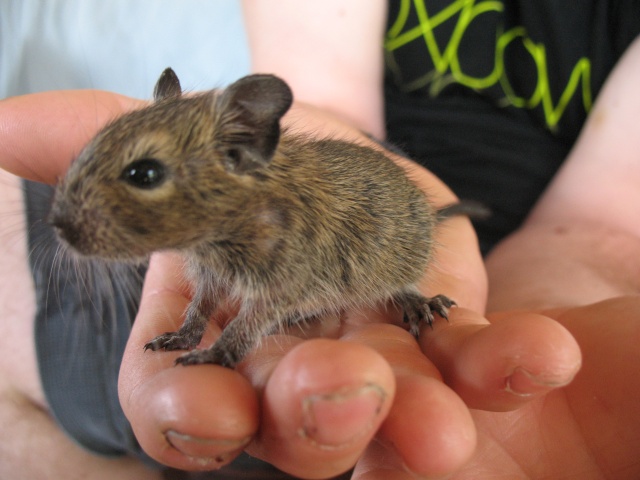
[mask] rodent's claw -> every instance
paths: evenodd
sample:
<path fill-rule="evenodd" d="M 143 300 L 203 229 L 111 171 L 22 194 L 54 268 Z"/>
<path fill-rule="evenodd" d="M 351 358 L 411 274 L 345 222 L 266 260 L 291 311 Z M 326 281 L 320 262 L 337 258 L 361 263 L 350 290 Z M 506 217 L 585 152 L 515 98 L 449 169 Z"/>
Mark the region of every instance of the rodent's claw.
<path fill-rule="evenodd" d="M 165 332 L 143 346 L 145 351 L 150 349 L 153 351 L 161 350 L 162 349 L 166 351 L 179 350 L 189 350 L 195 347 L 195 344 L 189 339 L 181 335 L 177 332 Z"/>
<path fill-rule="evenodd" d="M 428 303 L 430 311 L 436 313 L 440 316 L 446 320 L 448 320 L 448 309 L 453 306 L 457 306 L 456 302 L 449 298 L 445 296 L 440 294 L 428 299 Z"/>
<path fill-rule="evenodd" d="M 410 291 L 406 291 L 395 296 L 394 300 L 398 303 L 403 310 L 403 321 L 408 324 L 410 333 L 418 339 L 421 324 L 426 323 L 431 327 L 434 321 L 434 312 L 446 320 L 448 320 L 448 309 L 456 304 L 453 300 L 443 295 L 437 295 L 431 298 L 425 297 L 416 292 Z"/>

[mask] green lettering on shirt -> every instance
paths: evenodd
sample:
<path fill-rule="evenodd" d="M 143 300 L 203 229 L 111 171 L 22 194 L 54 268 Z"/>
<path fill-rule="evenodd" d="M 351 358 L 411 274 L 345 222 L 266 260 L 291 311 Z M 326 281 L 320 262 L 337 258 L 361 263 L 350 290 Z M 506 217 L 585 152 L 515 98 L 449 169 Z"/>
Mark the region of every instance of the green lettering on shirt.
<path fill-rule="evenodd" d="M 401 0 L 400 9 L 397 17 L 387 33 L 385 44 L 387 63 L 392 70 L 400 71 L 393 56 L 394 51 L 415 41 L 423 41 L 433 66 L 430 72 L 401 86 L 406 92 L 428 87 L 429 95 L 436 96 L 449 84 L 456 83 L 478 91 L 498 85 L 504 94 L 501 104 L 530 109 L 541 108 L 548 128 L 554 129 L 558 124 L 572 98 L 579 95 L 586 112 L 590 111 L 592 104 L 591 73 L 591 61 L 585 57 L 580 58 L 575 65 L 559 98 L 554 101 L 550 87 L 546 50 L 543 44 L 535 42 L 528 36 L 525 27 L 515 27 L 508 30 L 496 32 L 496 39 L 493 68 L 489 74 L 483 77 L 475 77 L 464 72 L 459 60 L 458 51 L 465 33 L 473 22 L 483 15 L 492 12 L 501 12 L 505 9 L 503 0 L 452 0 L 449 6 L 433 15 L 429 13 L 424 0 Z M 509 80 L 508 71 L 505 67 L 504 52 L 514 42 L 520 42 L 532 59 L 537 73 L 535 88 L 527 97 L 515 90 Z M 442 50 L 436 40 L 436 31 L 444 22 L 455 20 L 455 27 Z M 419 25 L 407 28 L 407 20 L 413 7 Z"/>

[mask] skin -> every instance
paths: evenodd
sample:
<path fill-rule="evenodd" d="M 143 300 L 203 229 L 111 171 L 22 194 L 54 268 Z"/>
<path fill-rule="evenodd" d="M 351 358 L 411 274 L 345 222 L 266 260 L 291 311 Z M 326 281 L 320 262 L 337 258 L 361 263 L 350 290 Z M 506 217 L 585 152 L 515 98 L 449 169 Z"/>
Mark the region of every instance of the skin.
<path fill-rule="evenodd" d="M 486 297 L 486 279 L 470 227 L 464 219 L 454 219 L 440 234 L 438 268 L 425 279 L 425 290 L 444 292 L 463 306 L 452 311 L 450 323 L 437 323 L 433 331 L 424 330 L 419 346 L 383 312 L 349 313 L 341 326 L 329 321 L 305 335 L 326 337 L 305 341 L 298 332 L 270 339 L 235 372 L 212 366 L 176 370 L 171 365 L 176 354 L 144 355 L 141 346 L 156 334 L 176 328 L 188 295 L 178 277 L 179 259 L 166 255 L 153 257 L 140 310 L 121 369 L 120 400 L 142 444 L 151 454 L 169 464 L 188 469 L 211 468 L 231 460 L 242 447 L 295 475 L 320 478 L 337 474 L 357 461 L 355 479 L 415 479 L 407 470 L 429 479 L 458 472 L 450 478 L 637 478 L 640 473 L 637 458 L 640 413 L 635 401 L 640 390 L 634 367 L 638 361 L 637 281 L 626 273 L 636 271 L 640 242 L 623 209 L 638 203 L 632 155 L 640 141 L 632 130 L 640 105 L 633 101 L 640 60 L 640 46 L 634 45 L 610 79 L 577 146 L 523 228 L 500 245 L 488 259 L 490 321 L 480 316 Z M 43 467 L 28 461 L 37 437 L 39 452 L 61 452 L 45 464 L 50 478 L 82 478 L 90 470 L 97 478 L 109 468 L 141 468 L 130 460 L 99 460 L 65 441 L 47 415 L 37 377 L 29 334 L 32 317 L 27 293 L 22 306 L 3 301 L 3 329 L 22 362 L 3 355 L 0 397 L 5 442 L 1 442 L 3 477 L 33 478 L 25 469 Z M 101 92 L 58 92 L 7 100 L 0 103 L 0 165 L 16 174 L 52 182 L 63 173 L 71 157 L 107 118 L 135 106 L 132 100 Z M 354 125 L 378 133 L 369 116 L 357 114 L 358 95 L 344 95 L 334 104 L 330 85 L 322 85 L 315 107 L 301 104 L 288 117 L 292 124 L 349 136 Z M 449 190 L 426 172 L 413 166 L 411 175 L 445 204 L 452 198 Z M 24 250 L 19 253 L 12 289 L 21 277 L 25 292 L 30 292 Z M 299 100 L 311 100 L 314 87 L 293 87 Z M 615 196 L 607 197 L 607 177 L 616 185 Z M 138 472 L 130 478 L 154 478 L 153 472 Z M 612 163 L 610 153 L 613 140 L 618 154 Z M 215 336 L 218 322 L 212 322 L 209 341 Z M 608 198 L 601 206 L 590 198 Z"/>

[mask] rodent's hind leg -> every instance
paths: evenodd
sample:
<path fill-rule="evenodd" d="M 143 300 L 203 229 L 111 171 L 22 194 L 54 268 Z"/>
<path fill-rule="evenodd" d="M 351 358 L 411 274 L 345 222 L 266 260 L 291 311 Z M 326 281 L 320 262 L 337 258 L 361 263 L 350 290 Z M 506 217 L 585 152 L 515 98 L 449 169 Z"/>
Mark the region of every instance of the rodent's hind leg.
<path fill-rule="evenodd" d="M 452 299 L 440 294 L 433 297 L 425 297 L 416 290 L 412 288 L 408 288 L 393 296 L 393 300 L 403 309 L 403 322 L 408 323 L 409 331 L 416 339 L 419 335 L 421 324 L 425 322 L 430 326 L 434 323 L 434 312 L 443 318 L 448 319 L 448 309 L 456 304 Z"/>

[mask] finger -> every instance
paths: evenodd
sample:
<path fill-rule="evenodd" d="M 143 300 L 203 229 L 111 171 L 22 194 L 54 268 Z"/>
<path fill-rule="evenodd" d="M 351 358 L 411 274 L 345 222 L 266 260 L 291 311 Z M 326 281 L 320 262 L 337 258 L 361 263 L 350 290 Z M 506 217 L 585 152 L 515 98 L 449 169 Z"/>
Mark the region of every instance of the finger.
<path fill-rule="evenodd" d="M 545 316 L 533 313 L 513 313 L 497 318 L 490 324 L 478 314 L 466 309 L 455 308 L 450 311 L 449 322 L 437 321 L 432 331 L 424 328 L 420 339 L 423 350 L 435 363 L 445 380 L 471 408 L 498 411 L 512 410 L 554 389 L 568 385 L 581 367 L 581 354 L 578 344 L 570 333 L 558 323 Z"/>
<path fill-rule="evenodd" d="M 119 390 L 121 404 L 143 449 L 153 458 L 166 465 L 187 470 L 212 470 L 226 464 L 239 454 L 258 429 L 258 404 L 255 392 L 250 383 L 238 372 L 217 366 L 207 365 L 186 368 L 174 366 L 175 358 L 182 352 L 152 352 L 143 350 L 144 344 L 159 334 L 177 329 L 189 299 L 184 295 L 181 271 L 182 263 L 177 256 L 159 255 L 151 262 L 138 315 L 126 347 L 120 373 Z M 216 334 L 217 325 L 213 322 L 209 337 Z"/>
<path fill-rule="evenodd" d="M 70 162 L 97 131 L 111 119 L 144 103 L 143 102 L 108 92 L 93 90 L 77 90 L 75 91 L 54 91 L 9 98 L 0 101 L 0 167 L 24 178 L 52 184 L 66 171 Z"/>
<path fill-rule="evenodd" d="M 413 477 L 439 477 L 450 474 L 463 466 L 473 454 L 476 443 L 476 431 L 471 415 L 467 407 L 457 395 L 441 381 L 440 374 L 422 352 L 412 336 L 404 330 L 388 325 L 370 325 L 350 333 L 348 338 L 362 343 L 374 349 L 386 359 L 393 369 L 396 379 L 396 397 L 391 409 L 378 434 L 377 439 L 387 452 L 381 457 L 378 446 L 366 451 L 356 470 L 367 478 L 403 478 L 399 473 L 410 471 Z M 392 472 L 397 477 L 390 477 Z"/>
<path fill-rule="evenodd" d="M 254 442 L 249 446 L 248 451 L 287 472 L 303 478 L 325 478 L 337 475 L 351 468 L 372 439 L 390 409 L 394 397 L 395 383 L 390 367 L 381 356 L 371 349 L 358 343 L 321 339 L 304 341 L 290 337 L 291 343 L 276 345 L 283 339 L 272 337 L 265 341 L 275 342 L 258 350 L 263 362 L 265 348 L 285 354 L 262 369 L 258 364 L 258 355 L 254 354 L 246 364 L 245 373 L 259 387 L 263 385 L 261 426 Z"/>

